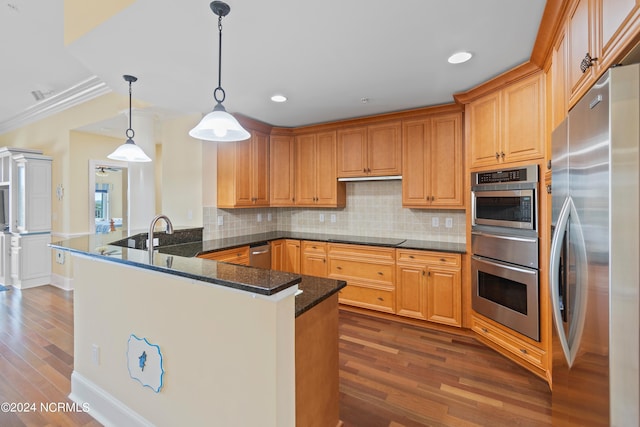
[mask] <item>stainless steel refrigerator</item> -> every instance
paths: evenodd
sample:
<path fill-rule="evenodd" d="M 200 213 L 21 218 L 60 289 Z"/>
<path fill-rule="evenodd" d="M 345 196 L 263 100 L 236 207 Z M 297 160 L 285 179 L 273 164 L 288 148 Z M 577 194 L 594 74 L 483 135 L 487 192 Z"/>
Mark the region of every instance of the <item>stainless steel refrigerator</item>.
<path fill-rule="evenodd" d="M 553 235 L 551 247 L 550 281 L 553 315 L 552 416 L 554 425 L 617 426 L 640 426 L 639 368 L 640 358 L 639 263 L 640 159 L 640 64 L 611 68 L 572 109 L 567 118 L 552 134 L 552 221 Z"/>

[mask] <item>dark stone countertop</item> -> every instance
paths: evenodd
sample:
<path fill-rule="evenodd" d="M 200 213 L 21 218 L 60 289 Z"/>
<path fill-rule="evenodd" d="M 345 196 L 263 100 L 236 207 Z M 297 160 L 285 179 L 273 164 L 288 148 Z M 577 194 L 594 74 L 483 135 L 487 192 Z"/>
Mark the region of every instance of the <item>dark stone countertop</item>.
<path fill-rule="evenodd" d="M 409 240 L 390 238 L 352 236 L 312 233 L 280 232 L 269 232 L 221 239 L 201 241 L 168 246 L 159 248 L 160 252 L 170 254 L 190 257 L 218 250 L 250 245 L 258 245 L 272 240 L 283 239 L 308 240 L 314 241 L 344 243 L 366 245 L 389 247 L 408 249 L 425 250 L 462 254 L 466 253 L 466 244 L 458 243 L 418 240 Z"/>
<path fill-rule="evenodd" d="M 139 247 L 146 236 L 141 236 L 144 232 L 129 236 L 117 231 L 112 233 L 82 236 L 60 242 L 52 243 L 51 247 L 94 257 L 131 265 L 265 295 L 272 295 L 297 284 L 302 293 L 296 295 L 295 307 L 296 317 L 305 312 L 346 286 L 344 281 L 248 267 L 197 258 L 198 254 L 248 245 L 257 245 L 280 239 L 308 240 L 422 250 L 427 250 L 463 254 L 466 250 L 466 244 L 456 243 L 388 238 L 338 235 L 315 233 L 275 232 L 263 233 L 220 239 L 180 243 L 162 233 L 157 233 L 163 246 L 158 247 L 151 264 L 146 250 L 124 247 L 130 239 L 135 240 L 135 246 Z M 184 229 L 185 235 L 193 233 L 193 238 L 201 238 L 202 229 Z"/>

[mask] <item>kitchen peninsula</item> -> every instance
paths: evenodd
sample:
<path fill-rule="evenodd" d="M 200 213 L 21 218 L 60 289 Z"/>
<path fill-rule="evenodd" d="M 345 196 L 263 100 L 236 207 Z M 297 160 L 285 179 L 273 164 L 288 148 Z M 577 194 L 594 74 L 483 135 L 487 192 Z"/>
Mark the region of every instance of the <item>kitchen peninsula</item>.
<path fill-rule="evenodd" d="M 193 257 L 202 250 L 187 254 L 181 251 L 193 243 L 162 244 L 150 262 L 148 251 L 125 246 L 136 240 L 113 234 L 80 237 L 50 245 L 56 250 L 69 252 L 73 260 L 74 291 L 74 370 L 70 397 L 76 402 L 89 402 L 92 416 L 107 425 L 220 425 L 294 426 L 307 409 L 331 414 L 331 425 L 338 425 L 337 292 L 346 285 L 343 281 L 251 268 Z M 296 354 L 312 358 L 314 353 L 329 355 L 322 366 L 309 366 L 309 360 L 298 360 Z M 324 382 L 335 388 L 331 393 L 311 389 L 317 385 L 313 380 L 321 372 Z M 146 349 L 132 355 L 131 341 L 137 338 Z M 298 341 L 327 346 L 313 349 L 299 349 Z M 154 379 L 154 360 L 159 360 Z M 124 246 L 109 243 L 127 242 Z"/>

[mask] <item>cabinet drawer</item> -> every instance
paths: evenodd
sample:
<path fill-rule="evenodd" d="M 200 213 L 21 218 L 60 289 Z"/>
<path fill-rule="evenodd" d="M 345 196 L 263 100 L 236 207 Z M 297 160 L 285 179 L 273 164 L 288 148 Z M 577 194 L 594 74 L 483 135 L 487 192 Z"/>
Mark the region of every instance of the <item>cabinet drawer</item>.
<path fill-rule="evenodd" d="M 351 284 L 348 284 L 346 287 L 339 291 L 339 302 L 345 304 L 387 312 L 394 313 L 395 299 L 395 291 L 390 289 L 382 289 L 365 287 Z"/>
<path fill-rule="evenodd" d="M 330 243 L 328 246 L 328 252 L 330 257 L 344 259 L 361 259 L 372 262 L 388 262 L 392 264 L 395 262 L 395 249 L 363 245 Z"/>
<path fill-rule="evenodd" d="M 531 365 L 536 368 L 535 372 L 540 374 L 546 371 L 547 363 L 544 350 L 534 346 L 503 330 L 472 315 L 472 330 L 478 334 L 484 339 L 493 343 L 505 350 L 512 356 L 516 357 L 515 361 L 519 363 L 526 362 L 525 365 Z"/>
<path fill-rule="evenodd" d="M 218 251 L 216 251 L 198 255 L 199 258 L 201 258 L 218 261 L 242 265 L 249 265 L 249 245 L 241 247 Z"/>
<path fill-rule="evenodd" d="M 301 248 L 304 253 L 309 254 L 319 254 L 326 255 L 327 248 L 327 244 L 323 242 L 309 241 L 302 241 L 302 246 Z"/>
<path fill-rule="evenodd" d="M 396 260 L 400 263 L 416 263 L 414 262 L 424 263 L 441 266 L 460 267 L 461 263 L 461 255 L 448 253 L 436 252 L 418 250 L 396 249 Z"/>
<path fill-rule="evenodd" d="M 384 265 L 374 262 L 370 262 L 358 260 L 350 260 L 329 258 L 329 277 L 334 278 L 338 278 L 349 281 L 353 280 L 358 281 L 364 281 L 381 285 L 395 286 L 395 269 L 393 264 Z"/>

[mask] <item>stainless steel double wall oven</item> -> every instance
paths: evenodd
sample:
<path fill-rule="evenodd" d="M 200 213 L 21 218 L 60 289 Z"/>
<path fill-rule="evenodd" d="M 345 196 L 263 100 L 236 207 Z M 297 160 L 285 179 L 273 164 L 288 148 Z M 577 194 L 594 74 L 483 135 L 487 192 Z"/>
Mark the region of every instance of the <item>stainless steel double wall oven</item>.
<path fill-rule="evenodd" d="M 472 306 L 475 311 L 539 342 L 539 267 L 538 198 L 539 177 L 537 164 L 523 167 L 471 173 L 472 207 Z"/>

